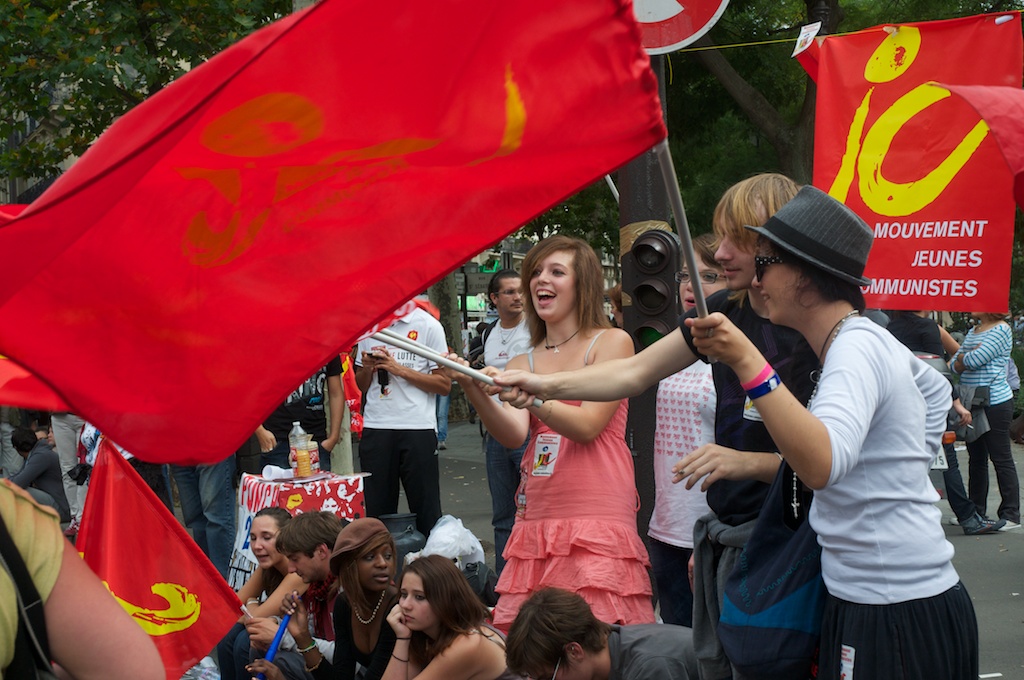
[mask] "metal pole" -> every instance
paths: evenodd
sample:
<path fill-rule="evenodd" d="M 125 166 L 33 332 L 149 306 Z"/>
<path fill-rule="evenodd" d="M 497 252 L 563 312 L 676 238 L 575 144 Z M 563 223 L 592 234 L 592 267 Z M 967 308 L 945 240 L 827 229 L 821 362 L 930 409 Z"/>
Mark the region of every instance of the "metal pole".
<path fill-rule="evenodd" d="M 675 218 L 676 226 L 682 245 L 682 254 L 687 268 L 689 272 L 698 316 L 705 318 L 708 314 L 708 309 L 701 285 L 700 278 L 697 274 L 699 270 L 697 258 L 694 250 L 676 175 L 672 161 L 667 138 L 655 146 L 655 151 L 661 171 L 669 201 Z"/>

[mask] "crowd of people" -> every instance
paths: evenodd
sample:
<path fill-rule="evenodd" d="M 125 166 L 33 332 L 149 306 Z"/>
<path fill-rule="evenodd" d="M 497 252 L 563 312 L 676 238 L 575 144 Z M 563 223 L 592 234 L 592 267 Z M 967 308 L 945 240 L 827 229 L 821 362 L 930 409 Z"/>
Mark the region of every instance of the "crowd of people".
<path fill-rule="evenodd" d="M 977 678 L 979 633 L 971 600 L 953 565 L 929 473 L 950 422 L 965 429 L 968 457 L 966 490 L 951 445 L 945 486 L 960 525 L 970 535 L 1020 528 L 1019 488 L 1008 435 L 1015 401 L 1010 358 L 1014 329 L 1002 314 L 976 312 L 976 323 L 959 344 L 925 312 L 868 316 L 861 288 L 873 234 L 863 220 L 829 195 L 776 174 L 760 174 L 728 188 L 715 211 L 711 233 L 694 239 L 698 269 L 678 271 L 679 329 L 637 354 L 631 337 L 606 315 L 602 264 L 589 244 L 567 236 L 546 237 L 527 254 L 520 271 L 498 271 L 486 292 L 497 320 L 483 328 L 474 360 L 493 382 L 485 382 L 389 343 L 367 338 L 355 348 L 355 381 L 366 397 L 360 456 L 368 516 L 347 523 L 330 513 L 265 509 L 255 515 L 248 532 L 257 567 L 238 594 L 245 612 L 215 649 L 222 678 L 354 679 L 647 678 L 747 678 L 757 676 L 736 664 L 718 635 L 726 583 L 746 558 L 773 483 L 800 484 L 813 500 L 800 517 L 815 531 L 826 595 L 818 653 L 812 661 L 818 676 Z M 500 598 L 491 612 L 450 559 L 433 554 L 401 567 L 394 539 L 378 517 L 396 512 L 401 483 L 420 532 L 427 536 L 442 513 L 438 465 L 440 400 L 455 381 L 487 428 L 485 444 Z M 75 534 L 88 484 L 70 483 L 85 425 L 70 413 L 22 424 L 6 406 L 0 416 L 16 459 L 4 449 L 0 515 L 23 547 L 22 520 L 28 516 L 49 548 L 33 578 L 49 613 L 63 606 L 68 587 L 97 599 L 97 584 L 59 533 Z M 287 432 L 296 421 L 312 435 L 326 470 L 340 430 L 340 362 L 331 361 L 285 400 L 255 433 L 266 463 L 287 467 Z M 173 467 L 185 523 L 224 576 L 234 535 L 230 461 L 215 466 Z M 637 531 L 638 494 L 625 432 L 628 398 L 656 384 L 655 499 L 646 544 Z M 390 329 L 466 366 L 472 361 L 451 351 L 438 319 L 420 307 L 392 324 Z M 55 627 L 51 639 L 54 659 L 78 677 L 89 677 L 91 663 L 78 658 Z M 139 660 L 115 659 L 100 645 L 99 658 L 143 678 L 153 659 L 143 639 Z M 995 471 L 1001 501 L 992 519 L 987 514 L 989 460 Z M 170 505 L 166 473 L 139 469 Z M 285 614 L 288 632 L 272 662 L 264 658 Z M 697 280 L 710 313 L 699 318 L 695 306 Z M 5 637 L 0 645 L 0 669 L 15 656 Z M 18 628 L 5 606 L 0 634 Z M 946 376 L 921 356 L 939 357 Z M 69 432 L 75 457 L 61 453 Z"/>

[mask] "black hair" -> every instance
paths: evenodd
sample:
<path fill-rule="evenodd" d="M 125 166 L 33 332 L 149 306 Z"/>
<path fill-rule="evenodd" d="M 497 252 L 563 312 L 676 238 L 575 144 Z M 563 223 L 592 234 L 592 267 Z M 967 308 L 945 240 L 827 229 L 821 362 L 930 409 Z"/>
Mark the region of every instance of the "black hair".
<path fill-rule="evenodd" d="M 501 287 L 501 281 L 508 278 L 521 278 L 519 272 L 511 269 L 503 269 L 496 272 L 491 278 L 488 285 L 487 295 L 489 300 L 491 294 L 497 294 Z"/>
<path fill-rule="evenodd" d="M 867 307 L 864 296 L 859 285 L 845 281 L 830 273 L 782 250 L 781 255 L 786 263 L 795 267 L 799 270 L 805 286 L 814 288 L 825 302 L 849 302 L 858 312 L 863 313 Z"/>
<path fill-rule="evenodd" d="M 11 437 L 11 443 L 18 452 L 25 453 L 30 452 L 39 440 L 34 430 L 30 428 L 19 426 L 13 430 Z"/>

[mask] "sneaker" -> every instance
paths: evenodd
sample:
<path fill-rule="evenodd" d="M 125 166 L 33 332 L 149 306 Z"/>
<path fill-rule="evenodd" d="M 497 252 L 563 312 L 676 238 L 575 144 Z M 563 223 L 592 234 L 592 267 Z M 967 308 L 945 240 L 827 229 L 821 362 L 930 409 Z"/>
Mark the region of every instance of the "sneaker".
<path fill-rule="evenodd" d="M 1005 524 L 1005 520 L 991 520 L 976 514 L 974 517 L 961 524 L 963 530 L 966 535 L 979 535 L 1001 531 Z"/>
<path fill-rule="evenodd" d="M 1021 523 L 1005 520 L 1005 524 L 998 530 L 1001 531 L 1008 531 L 1018 529 L 1021 527 Z"/>
<path fill-rule="evenodd" d="M 960 524 L 959 519 L 955 516 L 950 516 L 946 517 L 946 524 L 952 526 L 959 526 Z"/>
<path fill-rule="evenodd" d="M 73 518 L 66 529 L 63 532 L 64 535 L 68 537 L 74 536 L 78 533 L 79 529 L 79 524 L 77 518 Z"/>
<path fill-rule="evenodd" d="M 445 441 L 441 441 L 438 445 L 439 450 L 447 450 L 447 446 Z"/>

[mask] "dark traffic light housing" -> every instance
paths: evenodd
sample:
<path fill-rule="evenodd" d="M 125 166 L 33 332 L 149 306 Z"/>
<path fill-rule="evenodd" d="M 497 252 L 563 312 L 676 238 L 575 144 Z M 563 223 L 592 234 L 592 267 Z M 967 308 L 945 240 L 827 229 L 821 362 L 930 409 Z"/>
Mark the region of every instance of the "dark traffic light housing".
<path fill-rule="evenodd" d="M 644 349 L 674 330 L 677 326 L 680 313 L 678 301 L 678 288 L 674 278 L 681 265 L 681 247 L 679 237 L 672 232 L 654 229 L 644 232 L 635 239 L 629 253 L 622 257 L 622 291 L 631 298 L 631 304 L 624 306 L 623 310 L 625 327 L 633 336 L 638 351 Z"/>

